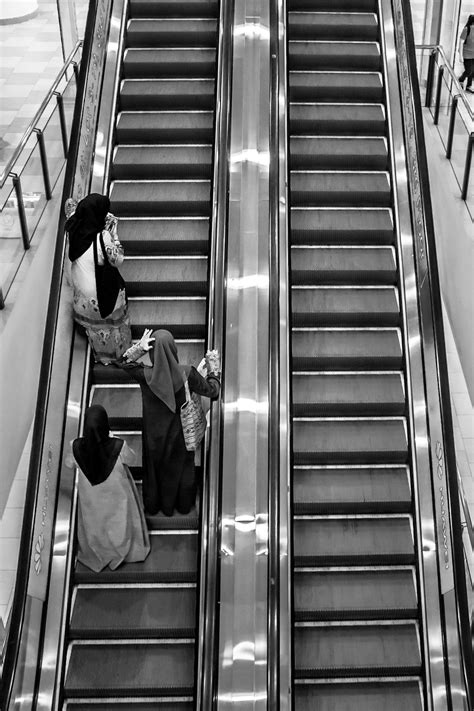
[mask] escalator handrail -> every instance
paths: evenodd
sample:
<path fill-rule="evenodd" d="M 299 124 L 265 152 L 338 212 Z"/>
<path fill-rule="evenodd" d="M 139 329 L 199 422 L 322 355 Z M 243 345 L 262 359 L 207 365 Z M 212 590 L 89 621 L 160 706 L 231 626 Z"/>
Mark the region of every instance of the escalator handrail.
<path fill-rule="evenodd" d="M 465 582 L 464 558 L 455 450 L 443 322 L 439 274 L 438 270 L 434 226 L 429 181 L 428 164 L 424 134 L 414 37 L 410 6 L 402 2 L 401 7 L 406 38 L 406 48 L 409 77 L 412 89 L 415 139 L 417 149 L 420 178 L 421 208 L 424 218 L 426 250 L 426 258 L 428 266 L 427 275 L 431 285 L 430 291 L 434 340 L 433 346 L 437 369 L 437 375 L 441 413 L 441 425 L 445 446 L 446 471 L 451 517 L 451 536 L 453 551 L 453 566 L 458 612 L 458 625 L 462 658 L 469 708 L 473 708 L 474 696 L 474 672 L 472 658 L 472 643 L 470 633 L 470 622 L 469 607 Z"/>
<path fill-rule="evenodd" d="M 234 0 L 221 0 L 219 10 L 216 91 L 216 110 L 214 140 L 214 151 L 211 208 L 211 229 L 209 263 L 209 286 L 207 347 L 218 350 L 221 355 L 221 368 L 224 373 L 225 343 L 224 323 L 225 317 L 225 266 L 226 262 L 229 170 L 230 111 L 232 76 L 233 38 L 232 27 L 234 8 Z M 213 708 L 215 693 L 217 650 L 217 622 L 219 523 L 221 480 L 221 452 L 222 392 L 225 386 L 223 381 L 221 387 L 221 398 L 212 405 L 209 450 L 206 455 L 203 489 L 203 515 L 199 601 L 199 643 L 202 651 L 198 656 L 198 679 L 197 708 L 206 711 Z"/>
<path fill-rule="evenodd" d="M 36 407 L 33 430 L 18 559 L 18 566 L 11 612 L 0 691 L 0 709 L 8 709 L 13 689 L 16 667 L 22 634 L 28 586 L 28 580 L 33 542 L 33 536 L 40 478 L 48 399 L 51 383 L 51 373 L 60 297 L 60 288 L 65 248 L 64 215 L 61 210 L 53 262 L 50 292 L 46 319 Z M 92 59 L 91 53 L 98 2 L 94 0 L 89 6 L 85 31 L 80 72 L 78 81 L 70 142 L 69 158 L 66 168 L 61 206 L 70 194 L 79 147 L 80 131 L 85 94 L 86 80 Z"/>

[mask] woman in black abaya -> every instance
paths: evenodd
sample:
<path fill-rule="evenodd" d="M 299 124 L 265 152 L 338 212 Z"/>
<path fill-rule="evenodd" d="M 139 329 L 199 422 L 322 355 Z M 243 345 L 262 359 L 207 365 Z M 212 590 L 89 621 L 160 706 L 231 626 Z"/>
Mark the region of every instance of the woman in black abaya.
<path fill-rule="evenodd" d="M 194 452 L 186 450 L 180 416 L 180 407 L 186 400 L 184 383 L 187 378 L 190 391 L 216 400 L 220 392 L 219 363 L 213 360 L 208 370 L 208 378 L 203 378 L 193 366 L 179 364 L 177 349 L 172 334 L 165 330 L 157 330 L 152 335 L 153 346 L 149 351 L 150 361 L 126 366 L 128 373 L 140 384 L 143 406 L 143 499 L 146 512 L 153 515 L 161 511 L 170 517 L 175 509 L 182 514 L 188 514 L 195 502 L 196 494 L 196 482 L 194 464 Z M 125 354 L 125 359 L 134 355 Z"/>

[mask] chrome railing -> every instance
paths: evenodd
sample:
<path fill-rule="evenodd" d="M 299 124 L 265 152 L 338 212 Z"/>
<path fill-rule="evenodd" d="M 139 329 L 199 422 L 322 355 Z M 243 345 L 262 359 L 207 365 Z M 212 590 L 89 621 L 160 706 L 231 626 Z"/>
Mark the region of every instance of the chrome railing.
<path fill-rule="evenodd" d="M 0 286 L 0 309 L 4 308 L 6 298 L 34 234 L 48 201 L 52 198 L 54 190 L 67 159 L 79 72 L 79 66 L 83 42 L 79 41 L 76 45 L 55 80 L 0 177 L 0 253 L 1 257 Z"/>
<path fill-rule="evenodd" d="M 209 284 L 207 348 L 218 349 L 221 355 L 223 373 L 225 362 L 225 264 L 227 231 L 229 167 L 230 115 L 232 83 L 233 40 L 232 25 L 234 10 L 234 0 L 221 0 L 218 26 L 219 38 L 218 42 L 214 147 L 214 167 L 212 183 L 212 214 L 209 262 Z M 206 441 L 205 473 L 202 490 L 202 515 L 198 629 L 197 644 L 197 688 L 196 711 L 210 711 L 213 707 L 217 672 L 216 667 L 216 657 L 218 649 L 218 584 L 220 528 L 221 454 L 222 398 L 212 404 L 209 437 Z M 224 393 L 225 383 L 223 378 L 222 389 Z"/>
<path fill-rule="evenodd" d="M 436 126 L 445 151 L 445 156 L 450 161 L 462 198 L 465 202 L 472 219 L 474 220 L 474 182 L 471 178 L 472 155 L 474 148 L 474 113 L 450 63 L 441 47 L 436 45 L 416 45 L 420 86 L 425 86 L 424 106 L 428 108 Z M 429 57 L 428 63 L 422 61 L 426 53 Z"/>

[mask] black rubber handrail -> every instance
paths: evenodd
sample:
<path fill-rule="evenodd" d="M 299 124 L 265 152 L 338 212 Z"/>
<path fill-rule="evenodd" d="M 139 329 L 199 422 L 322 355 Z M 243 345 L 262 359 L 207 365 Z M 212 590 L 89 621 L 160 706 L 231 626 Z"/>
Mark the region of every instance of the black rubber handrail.
<path fill-rule="evenodd" d="M 0 709 L 8 709 L 12 693 L 18 656 L 22 635 L 29 574 L 33 543 L 33 535 L 40 477 L 49 392 L 60 297 L 60 291 L 65 246 L 64 215 L 61 210 L 52 270 L 51 286 L 47 312 L 38 390 L 27 482 L 16 579 L 0 691 Z M 71 193 L 79 146 L 81 118 L 84 104 L 86 80 L 91 60 L 91 52 L 97 8 L 97 0 L 92 0 L 89 7 L 85 31 L 85 36 L 72 125 L 69 155 L 65 175 L 61 206 Z"/>
<path fill-rule="evenodd" d="M 466 585 L 459 496 L 448 373 L 442 312 L 441 296 L 431 198 L 429 187 L 429 175 L 423 125 L 423 121 L 411 11 L 409 4 L 401 2 L 406 38 L 407 59 L 413 95 L 415 138 L 417 146 L 421 193 L 425 220 L 426 238 L 426 256 L 431 287 L 431 301 L 435 354 L 437 362 L 439 391 L 441 410 L 441 424 L 445 446 L 446 470 L 451 511 L 453 558 L 453 569 L 458 610 L 458 623 L 469 708 L 473 708 L 474 696 L 474 671 L 472 657 L 472 643 L 470 629 L 470 616 Z"/>

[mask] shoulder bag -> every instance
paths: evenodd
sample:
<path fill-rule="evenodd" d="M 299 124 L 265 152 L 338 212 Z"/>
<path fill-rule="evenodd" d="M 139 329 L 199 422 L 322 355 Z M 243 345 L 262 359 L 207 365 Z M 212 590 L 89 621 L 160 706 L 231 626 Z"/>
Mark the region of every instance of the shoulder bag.
<path fill-rule="evenodd" d="M 188 380 L 183 372 L 183 377 L 186 399 L 180 410 L 180 414 L 185 444 L 187 451 L 196 451 L 200 444 L 204 436 L 206 428 L 206 418 L 201 405 L 199 396 L 195 393 L 190 392 Z"/>

